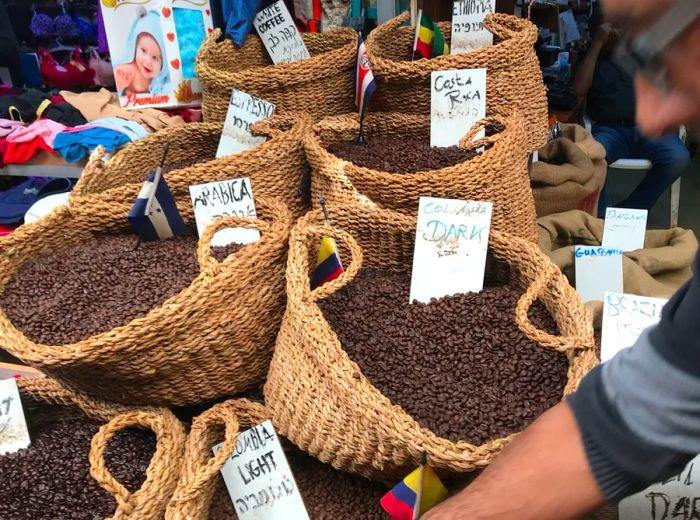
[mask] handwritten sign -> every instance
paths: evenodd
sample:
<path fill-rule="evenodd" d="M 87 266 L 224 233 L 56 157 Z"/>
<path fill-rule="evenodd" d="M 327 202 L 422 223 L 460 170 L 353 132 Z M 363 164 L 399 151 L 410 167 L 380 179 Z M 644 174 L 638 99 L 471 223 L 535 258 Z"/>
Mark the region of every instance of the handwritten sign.
<path fill-rule="evenodd" d="M 602 244 L 604 247 L 620 249 L 624 251 L 635 251 L 644 247 L 648 211 L 636 209 L 607 208 L 606 212 L 603 239 Z"/>
<path fill-rule="evenodd" d="M 309 520 L 303 501 L 277 435 L 270 420 L 240 434 L 237 439 L 234 451 L 221 470 L 221 473 L 239 519 L 272 520 Z M 213 447 L 214 454 L 221 448 L 221 443 Z"/>
<path fill-rule="evenodd" d="M 275 111 L 275 105 L 256 97 L 234 88 L 232 94 L 216 156 L 218 158 L 238 153 L 256 146 L 267 139 L 263 136 L 253 136 L 250 127 L 255 122 L 271 117 Z"/>
<path fill-rule="evenodd" d="M 274 64 L 287 63 L 307 59 L 311 57 L 295 24 L 288 9 L 283 1 L 280 0 L 257 13 L 253 23 Z"/>
<path fill-rule="evenodd" d="M 217 218 L 232 216 L 247 218 L 257 217 L 250 179 L 246 178 L 234 179 L 190 186 L 190 191 L 198 232 L 200 237 L 208 225 Z M 212 246 L 223 246 L 233 243 L 247 244 L 260 240 L 260 234 L 257 229 L 239 228 L 231 228 L 218 231 L 212 239 Z"/>
<path fill-rule="evenodd" d="M 493 45 L 493 34 L 485 28 L 484 21 L 487 15 L 494 13 L 494 8 L 495 0 L 455 0 L 453 6 L 451 48 L 451 54 L 458 54 Z"/>
<path fill-rule="evenodd" d="M 603 300 L 606 291 L 615 292 L 623 292 L 623 264 L 622 260 L 623 250 L 593 246 L 575 246 L 575 266 L 576 288 L 584 302 Z"/>
<path fill-rule="evenodd" d="M 457 145 L 461 139 L 477 121 L 485 117 L 486 113 L 486 69 L 460 69 L 456 70 L 435 71 L 431 73 L 431 146 L 447 147 Z"/>
<path fill-rule="evenodd" d="M 27 448 L 30 444 L 30 440 L 25 418 L 15 378 L 0 380 L 0 455 L 9 453 L 13 453 L 21 449 Z"/>
<path fill-rule="evenodd" d="M 619 503 L 619 520 L 691 520 L 700 518 L 700 484 L 698 472 L 700 471 L 700 457 L 695 457 L 679 475 L 660 483 L 652 485 L 645 490 L 624 500 Z"/>
<path fill-rule="evenodd" d="M 601 361 L 605 362 L 612 358 L 621 350 L 634 344 L 645 329 L 658 323 L 661 318 L 661 312 L 668 299 L 655 298 L 610 292 L 606 292 L 604 299 L 601 345 Z"/>
<path fill-rule="evenodd" d="M 492 203 L 487 202 L 421 197 L 419 203 L 410 294 L 410 301 L 428 302 L 433 298 L 468 292 L 477 292 L 483 290 L 483 285 L 492 210 Z"/>

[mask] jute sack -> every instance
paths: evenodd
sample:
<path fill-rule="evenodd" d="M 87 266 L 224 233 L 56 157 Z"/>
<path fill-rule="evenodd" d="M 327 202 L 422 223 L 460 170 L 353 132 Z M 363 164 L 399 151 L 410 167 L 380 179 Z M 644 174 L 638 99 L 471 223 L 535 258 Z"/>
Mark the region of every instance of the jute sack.
<path fill-rule="evenodd" d="M 158 520 L 162 518 L 167 504 L 177 485 L 177 477 L 185 448 L 185 431 L 179 420 L 166 408 L 137 408 L 118 405 L 93 399 L 85 395 L 71 391 L 51 378 L 20 378 L 17 382 L 29 427 L 37 421 L 57 420 L 82 417 L 87 417 L 104 423 L 93 439 L 90 451 L 84 455 L 90 460 L 90 474 L 100 485 L 113 496 L 118 507 L 110 520 Z M 130 427 L 150 429 L 156 434 L 156 450 L 147 470 L 145 482 L 138 491 L 131 493 L 110 473 L 105 464 L 105 451 L 112 438 L 121 431 Z M 62 477 L 57 473 L 56 478 Z M 90 503 L 83 506 L 90 507 Z"/>
<path fill-rule="evenodd" d="M 194 419 L 187 440 L 185 454 L 177 487 L 168 504 L 165 516 L 165 520 L 208 520 L 216 485 L 219 481 L 220 470 L 231 456 L 234 450 L 238 434 L 263 422 L 269 418 L 264 405 L 245 399 L 227 401 L 217 404 Z M 223 443 L 219 451 L 212 456 L 212 447 L 223 439 Z"/>
<path fill-rule="evenodd" d="M 317 206 L 319 197 L 322 193 L 330 208 L 349 199 L 361 204 L 388 209 L 411 215 L 416 214 L 420 196 L 427 196 L 487 201 L 493 202 L 492 227 L 534 242 L 537 236 L 535 208 L 527 172 L 527 152 L 525 144 L 524 122 L 518 114 L 494 113 L 473 126 L 459 144 L 464 148 L 476 149 L 485 145 L 485 151 L 469 160 L 450 167 L 413 173 L 394 173 L 357 166 L 329 152 L 327 148 L 330 143 L 355 140 L 359 129 L 357 114 L 348 114 L 325 119 L 307 129 L 304 141 L 308 161 L 312 169 L 312 203 Z M 365 117 L 364 130 L 367 139 L 418 137 L 428 139 L 430 128 L 429 117 L 396 113 L 370 113 Z M 471 141 L 482 128 L 492 133 L 483 139 Z"/>
<path fill-rule="evenodd" d="M 387 112 L 429 114 L 431 104 L 431 72 L 453 69 L 487 68 L 487 110 L 516 109 L 522 113 L 526 122 L 528 151 L 538 148 L 546 142 L 548 113 L 546 92 L 534 46 L 537 36 L 537 27 L 529 21 L 503 14 L 488 15 L 484 23 L 485 27 L 494 34 L 494 45 L 470 52 L 411 61 L 415 29 L 404 24 L 410 16 L 407 12 L 382 24 L 368 35 L 366 43 L 368 54 L 377 83 L 377 90 L 370 102 L 369 109 Z M 438 22 L 447 42 L 451 41 L 451 22 Z"/>
<path fill-rule="evenodd" d="M 15 327 L 0 308 L 0 343 L 10 354 L 59 380 L 71 389 L 116 402 L 150 405 L 190 405 L 237 393 L 260 383 L 265 376 L 285 305 L 284 280 L 288 238 L 293 216 L 282 203 L 273 199 L 257 198 L 258 219 L 230 217 L 215 220 L 201 236 L 197 252 L 201 272 L 189 286 L 143 316 L 121 326 L 72 344 L 46 345 L 34 343 Z M 129 233 L 127 216 L 134 200 L 106 200 L 60 208 L 32 226 L 19 228 L 9 239 L 0 253 L 0 291 L 20 267 L 35 258 L 91 240 L 98 235 Z M 211 255 L 211 239 L 216 231 L 228 227 L 258 228 L 262 238 L 220 262 Z M 182 214 L 191 205 L 189 198 L 176 200 Z"/>
<path fill-rule="evenodd" d="M 643 296 L 668 298 L 692 276 L 691 268 L 698 246 L 698 242 L 693 231 L 680 228 L 674 228 L 667 230 L 650 230 L 646 232 L 644 249 L 625 253 L 623 259 L 624 292 Z M 539 218 L 540 247 L 570 280 L 571 284 L 575 286 L 575 262 L 574 253 L 575 245 L 601 246 L 605 220 L 595 218 L 582 211 L 574 210 Z M 602 313 L 602 301 L 588 305 L 594 315 L 595 324 L 599 324 Z"/>
<path fill-rule="evenodd" d="M 353 82 L 357 42 L 355 31 L 345 28 L 331 30 L 320 33 L 305 33 L 302 37 L 312 58 L 288 63 L 273 65 L 266 49 L 258 35 L 250 35 L 242 47 L 236 47 L 229 38 L 219 42 L 222 33 L 218 28 L 205 40 L 199 50 L 195 65 L 197 75 L 202 85 L 202 103 L 204 119 L 208 122 L 224 122 L 232 89 L 237 88 L 276 105 L 276 113 L 307 112 L 317 119 L 327 116 L 351 111 L 354 106 L 354 93 Z"/>
<path fill-rule="evenodd" d="M 282 200 L 297 217 L 308 209 L 309 187 L 308 170 L 302 140 L 305 130 L 311 123 L 308 116 L 302 114 L 291 116 L 276 116 L 252 125 L 253 135 L 269 137 L 267 141 L 241 153 L 217 159 L 215 157 L 223 125 L 214 123 L 194 123 L 181 127 L 159 131 L 124 148 L 105 162 L 105 151 L 101 146 L 93 153 L 81 177 L 71 194 L 71 199 L 103 193 L 114 200 L 135 199 L 150 171 L 159 163 L 165 143 L 170 143 L 166 164 L 168 185 L 176 196 L 188 197 L 190 185 L 242 177 L 250 177 L 254 196 L 273 197 Z"/>
<path fill-rule="evenodd" d="M 513 437 L 497 439 L 480 446 L 444 439 L 423 428 L 399 406 L 393 404 L 363 376 L 359 367 L 343 350 L 338 338 L 322 314 L 317 301 L 339 290 L 352 280 L 363 266 L 409 271 L 412 264 L 416 219 L 390 211 L 349 205 L 333 209 L 333 228 L 322 226 L 323 218 L 320 211 L 311 212 L 299 220 L 292 233 L 287 271 L 288 303 L 264 390 L 266 403 L 278 432 L 311 455 L 342 470 L 378 478 L 401 478 L 417 466 L 423 452 L 427 452 L 433 466 L 445 473 L 462 473 L 485 467 Z M 569 378 L 565 393 L 574 391 L 582 378 L 596 363 L 592 327 L 579 297 L 560 272 L 535 245 L 517 237 L 492 229 L 489 250 L 489 270 L 495 277 L 523 290 L 513 318 L 523 332 L 542 346 L 566 353 L 570 361 Z M 333 236 L 349 254 L 344 256 L 346 270 L 339 278 L 310 291 L 310 271 L 314 263 L 322 236 Z M 528 309 L 537 298 L 545 305 L 556 321 L 561 335 L 551 335 L 536 328 L 528 319 Z"/>
<path fill-rule="evenodd" d="M 606 180 L 607 171 L 606 152 L 603 146 L 593 138 L 592 134 L 582 127 L 574 124 L 561 125 L 565 136 L 555 140 L 539 149 L 539 161 L 532 164 L 530 178 L 538 217 L 576 209 L 584 211 L 594 216 L 597 215 L 599 197 Z"/>

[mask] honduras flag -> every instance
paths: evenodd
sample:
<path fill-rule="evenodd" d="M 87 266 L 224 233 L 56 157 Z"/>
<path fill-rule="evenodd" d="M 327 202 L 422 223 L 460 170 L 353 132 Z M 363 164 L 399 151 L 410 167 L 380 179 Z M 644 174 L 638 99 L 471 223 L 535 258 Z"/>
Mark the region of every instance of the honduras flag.
<path fill-rule="evenodd" d="M 175 200 L 162 175 L 157 175 L 159 167 L 150 173 L 129 213 L 128 218 L 132 228 L 143 241 L 151 241 L 167 239 L 177 235 L 184 235 L 187 231 L 187 227 L 176 206 Z"/>

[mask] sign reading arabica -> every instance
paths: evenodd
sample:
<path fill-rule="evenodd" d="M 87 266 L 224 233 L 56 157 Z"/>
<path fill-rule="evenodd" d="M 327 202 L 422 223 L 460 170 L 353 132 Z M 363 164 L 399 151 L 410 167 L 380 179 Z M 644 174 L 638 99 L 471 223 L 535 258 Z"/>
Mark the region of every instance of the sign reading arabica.
<path fill-rule="evenodd" d="M 17 452 L 15 451 L 26 448 L 30 445 L 30 439 L 17 385 L 15 378 L 10 379 L 0 380 L 0 455 Z"/>
<path fill-rule="evenodd" d="M 455 0 L 453 6 L 451 48 L 451 54 L 458 54 L 493 45 L 493 34 L 485 28 L 484 21 L 487 15 L 494 13 L 495 0 Z"/>
<path fill-rule="evenodd" d="M 274 64 L 287 63 L 307 59 L 311 57 L 295 24 L 288 9 L 283 1 L 280 0 L 258 12 L 253 22 L 255 28 L 267 50 Z"/>
<path fill-rule="evenodd" d="M 250 128 L 253 123 L 269 118 L 275 113 L 275 105 L 256 97 L 234 88 L 231 95 L 230 102 L 216 155 L 217 158 L 235 154 L 254 147 L 266 140 L 265 136 L 254 136 Z"/>
<path fill-rule="evenodd" d="M 435 71 L 431 73 L 431 146 L 447 147 L 458 145 L 460 140 L 471 128 L 478 121 L 486 117 L 486 69 L 457 69 L 455 70 Z M 475 138 L 483 137 L 484 133 L 480 132 Z"/>
<path fill-rule="evenodd" d="M 602 243 L 603 247 L 620 249 L 625 252 L 638 250 L 643 248 L 645 239 L 648 211 L 639 209 L 607 208 L 604 225 L 604 231 Z"/>
<path fill-rule="evenodd" d="M 309 520 L 308 514 L 277 435 L 271 421 L 267 421 L 239 435 L 233 452 L 221 470 L 221 473 L 239 519 L 244 520 Z M 213 447 L 214 454 L 221 448 L 221 443 Z"/>
<path fill-rule="evenodd" d="M 623 292 L 623 251 L 619 249 L 612 249 L 594 246 L 575 246 L 575 268 L 576 288 L 584 302 L 602 300 L 606 291 L 615 292 Z"/>
<path fill-rule="evenodd" d="M 419 203 L 415 245 L 411 280 L 410 301 L 428 302 L 433 298 L 468 292 L 477 292 L 483 289 L 485 267 L 490 230 L 492 203 L 487 202 L 421 197 Z"/>

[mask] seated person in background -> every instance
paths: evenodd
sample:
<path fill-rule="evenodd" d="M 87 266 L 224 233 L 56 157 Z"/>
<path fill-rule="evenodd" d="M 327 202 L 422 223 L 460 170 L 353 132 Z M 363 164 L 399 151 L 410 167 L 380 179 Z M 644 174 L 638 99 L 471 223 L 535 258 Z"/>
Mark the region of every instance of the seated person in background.
<path fill-rule="evenodd" d="M 611 164 L 620 159 L 646 159 L 652 163 L 652 168 L 627 199 L 609 206 L 650 210 L 657 200 L 680 176 L 690 159 L 688 152 L 677 133 L 656 139 L 650 139 L 643 135 L 635 122 L 635 95 L 633 78 L 613 60 L 612 52 L 620 39 L 619 33 L 610 23 L 603 23 L 602 10 L 596 10 L 591 17 L 589 24 L 593 42 L 574 79 L 574 88 L 579 98 L 586 97 L 587 112 L 593 122 L 592 135 L 605 147 L 607 163 Z M 607 204 L 605 187 L 602 189 L 598 211 L 600 217 L 604 217 Z"/>

